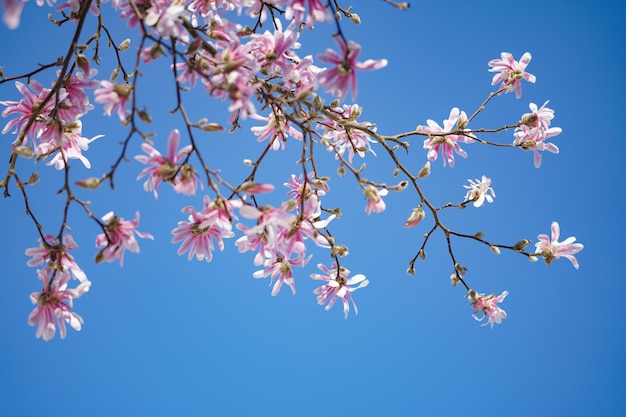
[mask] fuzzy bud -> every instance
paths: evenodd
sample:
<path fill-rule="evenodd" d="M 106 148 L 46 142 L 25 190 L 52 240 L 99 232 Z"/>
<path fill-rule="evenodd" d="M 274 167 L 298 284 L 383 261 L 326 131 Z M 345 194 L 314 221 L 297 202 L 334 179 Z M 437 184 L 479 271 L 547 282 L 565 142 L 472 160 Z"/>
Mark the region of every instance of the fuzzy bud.
<path fill-rule="evenodd" d="M 517 251 L 523 251 L 531 242 L 530 240 L 524 239 L 517 242 L 513 245 L 513 249 Z"/>
<path fill-rule="evenodd" d="M 450 277 L 451 284 L 456 287 L 461 281 L 460 277 L 456 274 L 452 274 Z"/>
<path fill-rule="evenodd" d="M 420 170 L 418 174 L 418 178 L 421 179 L 425 178 L 426 177 L 430 174 L 430 161 L 427 161 L 423 167 Z"/>
<path fill-rule="evenodd" d="M 131 44 L 131 40 L 127 38 L 128 39 L 126 39 L 120 43 L 119 48 L 120 51 L 126 51 L 130 45 Z"/>
<path fill-rule="evenodd" d="M 499 255 L 501 252 L 499 248 L 497 246 L 491 245 L 490 248 L 493 253 L 497 255 Z"/>
<path fill-rule="evenodd" d="M 101 180 L 97 178 L 93 177 L 89 178 L 87 178 L 76 182 L 75 185 L 76 185 L 82 188 L 89 189 L 98 189 L 101 184 Z"/>

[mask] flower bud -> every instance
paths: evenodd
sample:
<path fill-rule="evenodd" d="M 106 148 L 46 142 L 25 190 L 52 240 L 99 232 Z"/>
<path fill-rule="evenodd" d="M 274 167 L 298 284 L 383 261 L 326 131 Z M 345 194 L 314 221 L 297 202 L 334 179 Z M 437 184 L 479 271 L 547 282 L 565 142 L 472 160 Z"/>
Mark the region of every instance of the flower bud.
<path fill-rule="evenodd" d="M 126 39 L 120 43 L 119 48 L 120 51 L 124 51 L 127 50 L 130 45 L 131 41 L 131 40 L 127 38 L 128 39 Z"/>
<path fill-rule="evenodd" d="M 411 214 L 405 222 L 404 225 L 405 228 L 410 228 L 415 226 L 420 223 L 423 218 L 425 217 L 425 213 L 423 209 L 421 203 L 417 208 L 413 209 L 412 213 Z"/>
<path fill-rule="evenodd" d="M 119 74 L 119 67 L 116 67 L 112 72 L 110 76 L 110 81 L 115 81 L 117 78 Z"/>
<path fill-rule="evenodd" d="M 467 268 L 462 265 L 463 264 L 457 263 L 454 265 L 456 273 L 461 276 L 465 275 L 466 271 L 467 273 Z"/>
<path fill-rule="evenodd" d="M 524 239 L 517 242 L 513 245 L 513 249 L 517 251 L 523 251 L 531 242 L 530 240 Z"/>
<path fill-rule="evenodd" d="M 76 182 L 75 185 L 76 185 L 82 188 L 89 189 L 97 189 L 101 184 L 101 180 L 97 178 L 93 177 L 89 178 L 87 178 Z"/>
<path fill-rule="evenodd" d="M 39 176 L 37 172 L 33 172 L 30 176 L 27 182 L 28 185 L 34 185 L 38 182 L 39 178 Z"/>
<path fill-rule="evenodd" d="M 467 298 L 471 301 L 469 302 L 475 303 L 480 298 L 480 294 L 475 291 L 476 290 L 471 289 L 468 291 Z"/>
<path fill-rule="evenodd" d="M 418 174 L 418 178 L 421 179 L 425 178 L 426 177 L 430 174 L 430 163 L 428 160 L 423 167 L 421 169 Z"/>
<path fill-rule="evenodd" d="M 408 271 L 406 271 L 408 275 L 412 275 L 411 276 L 415 274 L 415 270 L 412 264 L 407 270 Z"/>
<path fill-rule="evenodd" d="M 499 255 L 501 252 L 499 248 L 497 246 L 491 245 L 490 248 L 494 254 L 495 254 Z"/>
<path fill-rule="evenodd" d="M 222 126 L 216 123 L 207 123 L 202 126 L 202 130 L 205 132 L 210 132 L 223 131 L 224 129 Z"/>
<path fill-rule="evenodd" d="M 360 18 L 357 13 L 353 13 L 350 16 L 350 20 L 351 18 L 352 22 L 358 25 L 362 23 L 361 22 Z"/>
<path fill-rule="evenodd" d="M 456 274 L 452 274 L 450 277 L 451 284 L 456 287 L 461 281 L 460 277 L 455 273 Z"/>

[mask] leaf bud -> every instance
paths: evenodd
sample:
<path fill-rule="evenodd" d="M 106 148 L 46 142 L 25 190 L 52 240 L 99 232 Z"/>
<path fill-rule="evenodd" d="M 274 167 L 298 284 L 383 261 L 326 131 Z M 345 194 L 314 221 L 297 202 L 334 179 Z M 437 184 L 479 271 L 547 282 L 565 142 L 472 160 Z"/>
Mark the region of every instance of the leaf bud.
<path fill-rule="evenodd" d="M 337 174 L 341 177 L 345 176 L 346 172 L 346 170 L 344 166 L 342 165 L 340 165 L 337 170 Z"/>
<path fill-rule="evenodd" d="M 482 239 L 485 235 L 484 233 L 479 231 L 480 232 L 475 233 L 473 237 L 477 239 Z"/>
<path fill-rule="evenodd" d="M 410 265 L 406 272 L 408 273 L 406 274 L 413 276 L 415 274 L 415 270 L 413 265 Z"/>

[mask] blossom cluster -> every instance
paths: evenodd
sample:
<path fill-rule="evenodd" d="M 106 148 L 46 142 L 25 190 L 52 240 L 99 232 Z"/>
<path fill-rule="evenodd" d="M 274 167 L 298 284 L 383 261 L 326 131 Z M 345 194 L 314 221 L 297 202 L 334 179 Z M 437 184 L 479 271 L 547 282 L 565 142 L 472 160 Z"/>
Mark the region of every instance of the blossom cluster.
<path fill-rule="evenodd" d="M 0 101 L 0 104 L 6 107 L 2 113 L 2 117 L 12 117 L 2 130 L 2 134 L 11 133 L 16 134 L 17 138 L 14 143 L 16 152 L 24 156 L 51 157 L 47 164 L 54 165 L 56 169 L 63 169 L 68 159 L 79 159 L 87 169 L 91 167 L 90 161 L 82 154 L 89 148 L 89 144 L 104 135 L 96 135 L 90 139 L 83 137 L 81 117 L 94 108 L 85 90 L 97 87 L 98 81 L 91 79 L 98 72 L 94 69 L 86 73 L 79 71 L 65 78 L 56 92 L 52 89 L 46 88 L 33 78 L 27 86 L 17 80 L 15 84 L 19 92 L 23 97 L 18 101 Z"/>
<path fill-rule="evenodd" d="M 455 167 L 455 156 L 469 157 L 461 146 L 487 142 L 478 137 L 485 131 L 469 127 L 483 107 L 470 116 L 455 106 L 441 125 L 431 119 L 403 136 L 422 136 L 427 162 L 418 175 L 412 175 L 393 153 L 398 146 L 409 147 L 396 137 L 380 136 L 374 123 L 359 121 L 363 109 L 359 105 L 343 103 L 358 96 L 357 71 L 379 70 L 387 66 L 387 59 L 360 59 L 361 45 L 345 38 L 341 29 L 332 38 L 337 45 L 316 56 L 298 56 L 300 32 L 318 22 L 337 21 L 338 3 L 319 0 L 189 0 L 174 2 L 167 0 L 115 0 L 110 3 L 127 25 L 144 34 L 136 65 L 149 65 L 168 53 L 178 93 L 200 85 L 208 97 L 224 102 L 233 131 L 246 118 L 259 123 L 251 128 L 249 137 L 267 144 L 265 151 L 285 150 L 290 137 L 302 146 L 302 175 L 292 175 L 285 184 L 287 199 L 278 205 L 260 204 L 261 194 L 273 192 L 274 185 L 247 180 L 233 187 L 203 163 L 191 129 L 224 130 L 216 126 L 191 123 L 181 109 L 191 144 L 181 146 L 180 130 L 171 129 L 164 154 L 144 135 L 140 154 L 133 158 L 143 166 L 137 177 L 156 199 L 161 183 L 170 184 L 175 192 L 191 197 L 206 183 L 215 196 L 204 196 L 200 209 L 188 204 L 180 210 L 186 215 L 171 232 L 178 255 L 211 263 L 216 249 L 225 250 L 225 239 L 233 239 L 239 253 L 254 252 L 255 279 L 269 278 L 272 297 L 285 286 L 296 294 L 296 269 L 308 265 L 312 257 L 308 245 L 312 244 L 331 252 L 332 265 L 317 264 L 320 271 L 309 276 L 323 284 L 314 290 L 318 304 L 329 310 L 340 299 L 346 319 L 351 305 L 358 314 L 353 292 L 370 284 L 364 274 L 353 274 L 338 261 L 349 252 L 346 247 L 337 244 L 327 228 L 340 212 L 323 208 L 321 199 L 330 191 L 327 177 L 320 176 L 312 152 L 305 156 L 307 148 L 319 143 L 339 164 L 339 173 L 351 169 L 365 195 L 365 213 L 381 213 L 388 208 L 383 198 L 392 190 L 402 191 L 410 181 L 403 181 L 401 186 L 388 186 L 365 179 L 353 165 L 355 155 L 362 159 L 379 145 L 392 155 L 397 175 L 401 170 L 418 190 L 419 201 L 403 225 L 407 228 L 417 227 L 426 217 L 426 209 L 432 212 L 436 227 L 445 230 L 438 219 L 437 208 L 427 201 L 416 182 L 430 174 L 430 163 L 441 157 L 444 166 Z M 48 159 L 47 163 L 69 175 L 69 159 L 79 159 L 87 169 L 92 165 L 84 154 L 91 142 L 103 136 L 82 137 L 84 115 L 93 109 L 87 90 L 93 89 L 94 102 L 103 106 L 104 116 L 115 115 L 136 134 L 135 116 L 147 122 L 135 105 L 137 71 L 116 83 L 116 76 L 100 81 L 79 49 L 74 49 L 75 63 L 68 58 L 50 89 L 28 76 L 29 83 L 15 82 L 21 98 L 15 101 L 0 101 L 8 121 L 1 133 L 17 135 L 12 148 L 17 155 Z M 27 322 L 37 327 L 36 336 L 50 341 L 58 328 L 63 339 L 67 324 L 79 331 L 84 319 L 72 310 L 74 300 L 88 291 L 91 283 L 69 252 L 78 246 L 68 233 L 58 237 L 43 235 L 39 247 L 27 249 L 28 265 L 36 268 L 43 288 L 30 296 L 36 306 Z M 118 261 L 122 267 L 126 251 L 139 253 L 138 238 L 153 239 L 151 234 L 139 231 L 139 212 L 133 220 L 125 220 L 111 211 L 99 220 L 82 204 L 103 231 L 95 237 L 96 263 Z M 561 128 L 550 126 L 555 113 L 545 102 L 540 108 L 534 102 L 514 128 L 512 146 L 533 151 L 535 167 L 541 166 L 541 150 L 558 154 L 558 147 L 546 140 L 561 133 Z M 532 56 L 525 52 L 519 61 L 505 51 L 489 64 L 493 85 L 500 85 L 487 101 L 499 94 L 513 92 L 519 100 L 523 81 L 534 83 L 537 77 L 526 71 Z M 542 257 L 548 265 L 562 257 L 579 267 L 575 255 L 584 248 L 573 236 L 559 243 L 560 226 L 553 221 L 551 236 L 539 234 L 534 253 L 523 252 L 530 240 L 511 248 L 533 259 Z M 477 320 L 485 320 L 492 328 L 508 316 L 501 306 L 508 293 L 485 295 L 470 289 L 461 278 L 467 269 L 456 265 L 452 284 L 464 283 Z M 453 205 L 463 209 L 471 202 L 476 209 L 495 200 L 491 179 L 484 175 L 479 179 L 469 181 L 463 203 Z M 77 0 L 57 6 L 74 22 L 80 13 L 99 15 L 102 3 Z M 16 29 L 25 3 L 21 0 L 3 0 L 5 25 Z M 236 14 L 257 20 L 254 29 L 228 18 Z M 191 162 L 196 156 L 206 174 L 206 182 L 199 176 Z M 78 201 L 72 194 L 66 179 L 67 200 Z M 261 158 L 256 162 L 248 161 L 255 171 L 247 178 L 253 178 Z M 325 106 L 322 94 L 336 98 Z M 117 52 L 125 50 L 129 44 L 114 47 Z M 79 282 L 75 288 L 69 288 L 73 279 Z M 112 178 L 116 168 L 102 178 Z M 481 235 L 472 238 L 486 244 Z M 497 254 L 500 246 L 490 245 Z M 232 194 L 222 195 L 222 187 Z"/>

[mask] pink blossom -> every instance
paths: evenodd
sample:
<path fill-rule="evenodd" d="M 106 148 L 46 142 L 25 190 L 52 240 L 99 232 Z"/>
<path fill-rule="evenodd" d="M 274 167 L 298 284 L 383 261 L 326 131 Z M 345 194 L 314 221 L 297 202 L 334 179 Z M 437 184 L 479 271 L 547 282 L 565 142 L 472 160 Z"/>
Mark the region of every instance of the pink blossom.
<path fill-rule="evenodd" d="M 166 0 L 155 0 L 150 3 L 151 7 L 145 12 L 144 23 L 149 26 L 153 27 L 157 35 L 166 38 L 174 37 L 184 40 L 188 40 L 189 36 L 182 23 L 181 18 L 188 18 L 190 13 L 183 4 Z"/>
<path fill-rule="evenodd" d="M 558 222 L 552 222 L 551 227 L 551 238 L 544 234 L 537 235 L 539 241 L 535 245 L 537 254 L 543 257 L 547 265 L 550 265 L 553 260 L 563 257 L 569 260 L 576 269 L 578 269 L 579 265 L 576 258 L 573 256 L 584 248 L 583 244 L 575 243 L 576 237 L 569 237 L 562 242 L 558 242 L 560 235 L 560 228 Z"/>
<path fill-rule="evenodd" d="M 330 118 L 324 120 L 319 123 L 318 127 L 324 130 L 323 137 L 331 141 L 326 150 L 336 152 L 335 159 L 337 159 L 348 150 L 348 159 L 351 163 L 354 156 L 365 157 L 365 153 L 369 152 L 376 156 L 376 154 L 371 147 L 371 143 L 376 143 L 369 135 L 359 129 L 346 127 L 347 123 L 365 127 L 375 132 L 377 128 L 368 122 L 357 122 L 357 118 L 361 115 L 362 109 L 358 104 L 352 105 L 344 105 L 331 110 L 337 115 L 338 121 Z"/>
<path fill-rule="evenodd" d="M 342 37 L 336 35 L 335 39 L 340 49 L 340 54 L 328 48 L 325 53 L 318 56 L 321 61 L 332 64 L 331 68 L 325 69 L 319 74 L 319 83 L 325 87 L 325 92 L 329 92 L 343 101 L 346 97 L 350 90 L 352 99 L 355 100 L 357 93 L 357 89 L 356 70 L 374 70 L 382 68 L 387 65 L 387 59 L 373 60 L 367 60 L 364 62 L 357 62 L 361 49 L 359 45 L 351 41 L 347 44 Z"/>
<path fill-rule="evenodd" d="M 515 91 L 516 98 L 520 98 L 522 93 L 521 90 L 521 81 L 522 79 L 535 84 L 536 77 L 525 70 L 532 58 L 529 52 L 524 53 L 519 62 L 514 59 L 511 53 L 501 52 L 501 59 L 496 59 L 489 61 L 488 65 L 492 68 L 488 71 L 498 73 L 493 76 L 491 85 L 501 84 L 500 88 L 504 88 L 506 93 Z"/>
<path fill-rule="evenodd" d="M 37 305 L 28 318 L 29 325 L 33 326 L 37 326 L 36 335 L 37 338 L 43 337 L 44 341 L 48 341 L 54 337 L 56 330 L 56 324 L 58 324 L 61 338 L 65 338 L 66 334 L 66 323 L 79 332 L 83 323 L 82 317 L 71 310 L 74 298 L 78 298 L 89 290 L 91 283 L 88 281 L 83 281 L 75 289 L 67 289 L 68 283 L 70 277 L 69 273 L 59 270 L 54 270 L 48 266 L 38 271 L 39 278 L 42 282 L 43 286 L 42 292 L 33 292 L 30 297 L 32 303 Z"/>
<path fill-rule="evenodd" d="M 97 139 L 103 137 L 103 135 L 97 135 L 89 139 L 82 136 L 82 122 L 77 120 L 66 127 L 64 127 L 61 136 L 62 150 L 59 150 L 58 143 L 58 137 L 59 131 L 57 126 L 51 125 L 46 128 L 41 134 L 40 139 L 41 143 L 35 148 L 35 154 L 40 155 L 48 155 L 56 151 L 58 151 L 54 156 L 46 165 L 54 165 L 57 170 L 65 168 L 67 159 L 79 159 L 87 169 L 91 167 L 90 161 L 81 152 L 88 150 L 90 143 Z"/>
<path fill-rule="evenodd" d="M 203 209 L 199 212 L 195 210 L 192 206 L 187 206 L 181 210 L 185 213 L 190 213 L 187 221 L 180 221 L 175 229 L 172 230 L 173 237 L 170 241 L 175 244 L 181 242 L 182 243 L 177 252 L 179 256 L 187 252 L 189 261 L 195 256 L 198 261 L 206 260 L 207 262 L 211 262 L 213 252 L 215 248 L 215 241 L 220 250 L 224 250 L 224 245 L 223 238 L 230 238 L 234 236 L 232 229 L 232 221 L 235 217 L 233 212 L 234 208 L 241 206 L 240 201 L 230 201 L 219 198 L 213 201 L 208 196 L 204 196 Z"/>
<path fill-rule="evenodd" d="M 6 124 L 1 133 L 4 134 L 15 128 L 13 133 L 18 134 L 27 125 L 29 120 L 33 120 L 25 136 L 24 141 L 29 137 L 34 141 L 41 131 L 47 127 L 48 118 L 50 113 L 54 107 L 54 100 L 48 100 L 44 107 L 42 104 L 51 92 L 51 90 L 43 87 L 40 83 L 35 80 L 30 80 L 28 87 L 19 81 L 15 83 L 17 90 L 24 96 L 19 102 L 13 101 L 0 101 L 1 104 L 7 107 L 2 113 L 3 118 L 14 115 L 18 116 L 11 120 Z M 59 99 L 64 100 L 67 95 L 65 89 L 60 89 Z M 30 89 L 34 90 L 31 93 Z"/>
<path fill-rule="evenodd" d="M 311 56 L 308 56 L 296 62 L 292 62 L 289 67 L 288 72 L 283 73 L 283 79 L 285 87 L 297 95 L 316 90 L 319 88 L 319 74 L 322 70 L 313 64 L 313 60 Z"/>
<path fill-rule="evenodd" d="M 280 149 L 284 150 L 287 137 L 291 136 L 295 139 L 302 140 L 303 137 L 301 132 L 294 128 L 280 111 L 279 109 L 275 109 L 268 117 L 257 115 L 252 115 L 251 118 L 268 122 L 263 126 L 255 126 L 250 129 L 255 136 L 257 136 L 257 142 L 261 142 L 269 138 L 271 142 L 271 149 L 275 151 Z"/>
<path fill-rule="evenodd" d="M 273 74 L 279 71 L 283 74 L 288 73 L 291 62 L 296 56 L 292 49 L 297 49 L 301 46 L 297 41 L 300 33 L 296 29 L 295 22 L 292 22 L 284 32 L 282 30 L 282 25 L 280 20 L 274 20 L 274 34 L 267 31 L 262 34 L 255 34 L 251 35 L 253 41 L 252 52 L 268 74 Z"/>
<path fill-rule="evenodd" d="M 333 262 L 330 269 L 322 264 L 318 264 L 318 268 L 325 274 L 311 274 L 311 279 L 325 281 L 326 283 L 314 290 L 314 294 L 317 294 L 317 301 L 320 306 L 327 303 L 325 310 L 330 310 L 338 298 L 343 301 L 344 311 L 344 315 L 347 320 L 349 309 L 349 303 L 351 300 L 355 312 L 358 316 L 358 309 L 354 301 L 352 293 L 359 289 L 367 286 L 369 282 L 363 274 L 358 274 L 348 278 L 350 271 L 342 266 L 338 268 L 336 263 Z"/>
<path fill-rule="evenodd" d="M 59 244 L 57 239 L 48 234 L 44 236 L 45 242 L 40 238 L 39 240 L 40 246 L 26 249 L 25 254 L 32 257 L 26 264 L 32 267 L 38 266 L 44 263 L 54 265 L 58 270 L 59 266 L 63 272 L 71 272 L 73 278 L 86 283 L 87 277 L 83 270 L 78 265 L 69 251 L 77 248 L 78 246 L 70 234 L 63 235 L 63 244 Z"/>
<path fill-rule="evenodd" d="M 122 84 L 118 83 L 114 84 L 105 80 L 100 81 L 100 88 L 95 90 L 95 102 L 104 104 L 105 115 L 109 117 L 117 106 L 117 114 L 121 121 L 125 121 L 127 116 L 131 114 L 130 110 L 126 109 L 125 106 L 130 100 L 132 93 L 132 86 L 128 84 Z"/>
<path fill-rule="evenodd" d="M 333 17 L 327 8 L 324 1 L 320 0 L 279 0 L 279 3 L 284 4 L 285 8 L 285 17 L 288 21 L 293 19 L 294 23 L 299 24 L 303 22 L 310 28 L 312 28 L 314 23 L 318 22 L 331 21 Z"/>
<path fill-rule="evenodd" d="M 386 207 L 385 203 L 382 198 L 388 194 L 388 189 L 382 189 L 378 190 L 373 185 L 368 185 L 364 188 L 364 192 L 367 199 L 367 202 L 365 210 L 367 214 L 371 214 L 371 212 L 379 213 L 385 211 Z"/>
<path fill-rule="evenodd" d="M 254 278 L 262 278 L 271 276 L 270 285 L 274 283 L 271 294 L 273 296 L 277 295 L 283 284 L 289 286 L 294 296 L 296 292 L 295 283 L 293 276 L 293 267 L 303 267 L 310 260 L 311 256 L 307 257 L 304 256 L 305 250 L 303 242 L 298 242 L 299 247 L 292 251 L 292 255 L 295 255 L 295 258 L 288 257 L 278 252 L 273 252 L 271 257 L 264 262 L 264 268 L 255 272 L 253 275 Z"/>
<path fill-rule="evenodd" d="M 452 168 L 455 162 L 454 153 L 466 158 L 467 154 L 459 145 L 459 143 L 470 143 L 475 142 L 471 135 L 459 134 L 448 134 L 454 130 L 455 125 L 457 125 L 457 130 L 466 130 L 459 127 L 464 125 L 468 119 L 466 113 L 455 107 L 451 111 L 448 119 L 444 119 L 443 123 L 444 127 L 440 127 L 436 122 L 430 119 L 426 121 L 428 126 L 418 126 L 416 131 L 428 133 L 429 137 L 424 142 L 423 148 L 428 150 L 427 156 L 429 161 L 434 161 L 437 159 L 439 150 L 441 150 L 443 163 L 446 167 L 446 160 Z"/>
<path fill-rule="evenodd" d="M 534 164 L 537 169 L 541 166 L 542 158 L 540 151 L 548 151 L 555 154 L 559 154 L 559 148 L 551 142 L 547 142 L 546 140 L 563 132 L 560 127 L 549 127 L 554 116 L 554 111 L 546 106 L 548 102 L 547 100 L 539 109 L 535 103 L 530 103 L 529 106 L 532 112 L 523 115 L 519 125 L 516 129 L 514 133 L 515 138 L 513 143 L 520 146 L 523 150 L 531 150 L 534 154 Z"/>
<path fill-rule="evenodd" d="M 492 203 L 495 197 L 495 193 L 491 185 L 491 179 L 490 179 L 483 175 L 481 180 L 476 179 L 475 181 L 468 179 L 469 185 L 462 186 L 468 190 L 465 196 L 465 201 L 469 202 L 473 202 L 474 207 L 480 207 L 484 205 L 485 200 L 490 203 Z"/>
<path fill-rule="evenodd" d="M 494 324 L 501 324 L 502 320 L 507 318 L 507 313 L 497 305 L 502 302 L 508 294 L 508 291 L 503 291 L 498 297 L 493 294 L 486 296 L 482 294 L 478 294 L 472 291 L 474 296 L 469 299 L 473 302 L 472 306 L 476 313 L 482 311 L 483 315 L 479 317 L 474 314 L 474 318 L 478 321 L 482 321 L 487 316 L 488 322 L 483 324 L 483 326 L 489 324 L 493 328 Z"/>
<path fill-rule="evenodd" d="M 105 247 L 96 255 L 96 262 L 98 263 L 103 261 L 112 262 L 118 259 L 121 266 L 123 266 L 124 252 L 128 250 L 134 253 L 139 253 L 140 249 L 134 234 L 142 238 L 154 239 L 151 234 L 140 232 L 136 230 L 139 224 L 139 212 L 137 212 L 134 220 L 130 221 L 125 220 L 117 216 L 111 211 L 101 218 L 106 223 L 103 227 L 106 232 L 96 236 L 96 248 Z"/>
<path fill-rule="evenodd" d="M 4 7 L 3 20 L 4 24 L 10 29 L 15 29 L 19 26 L 21 14 L 26 1 L 20 0 L 3 0 L 3 9 Z"/>
<path fill-rule="evenodd" d="M 155 198 L 159 198 L 157 190 L 162 181 L 168 182 L 174 186 L 175 191 L 187 195 L 195 194 L 197 187 L 197 175 L 191 166 L 186 164 L 179 168 L 178 164 L 182 161 L 194 150 L 191 144 L 177 150 L 180 140 L 180 135 L 179 130 L 175 129 L 170 132 L 168 140 L 167 151 L 167 156 L 163 156 L 158 150 L 148 143 L 142 143 L 141 148 L 147 155 L 137 155 L 134 159 L 148 166 L 139 173 L 138 180 L 148 175 L 147 179 L 144 183 L 144 190 L 149 191 L 153 191 Z"/>

